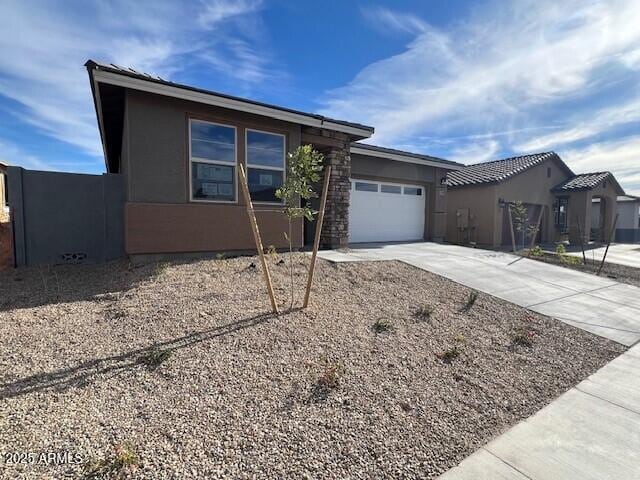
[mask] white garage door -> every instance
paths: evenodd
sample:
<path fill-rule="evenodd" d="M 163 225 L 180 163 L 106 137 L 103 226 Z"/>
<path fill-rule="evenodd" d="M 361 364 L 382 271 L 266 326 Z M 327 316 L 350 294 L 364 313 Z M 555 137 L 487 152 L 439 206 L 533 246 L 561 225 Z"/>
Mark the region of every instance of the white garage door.
<path fill-rule="evenodd" d="M 425 208 L 425 189 L 421 186 L 399 184 L 352 179 L 351 184 L 349 218 L 349 239 L 350 243 L 367 242 L 404 241 L 422 240 L 424 236 Z"/>

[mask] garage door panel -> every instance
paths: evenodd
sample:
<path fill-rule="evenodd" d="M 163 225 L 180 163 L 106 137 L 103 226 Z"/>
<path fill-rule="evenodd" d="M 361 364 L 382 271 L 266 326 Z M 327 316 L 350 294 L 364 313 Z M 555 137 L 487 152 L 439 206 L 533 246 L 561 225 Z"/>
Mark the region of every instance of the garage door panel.
<path fill-rule="evenodd" d="M 349 215 L 349 241 L 353 243 L 364 242 L 422 240 L 424 235 L 425 205 L 425 194 L 424 187 L 413 185 L 402 185 L 379 182 L 362 181 L 368 185 L 360 185 L 364 189 L 371 185 L 377 185 L 377 191 L 366 191 L 354 188 L 360 181 L 353 179 L 354 187 L 351 191 L 351 197 Z M 405 186 L 411 189 L 420 188 L 422 195 L 411 195 L 403 193 Z M 393 191 L 397 191 L 400 186 L 402 193 L 386 193 Z"/>

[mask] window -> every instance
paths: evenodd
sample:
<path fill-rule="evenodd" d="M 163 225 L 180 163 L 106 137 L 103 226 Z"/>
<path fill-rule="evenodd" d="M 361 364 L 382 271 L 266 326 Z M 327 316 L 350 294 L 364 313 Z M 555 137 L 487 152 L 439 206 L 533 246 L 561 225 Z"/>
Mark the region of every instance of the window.
<path fill-rule="evenodd" d="M 252 200 L 259 202 L 281 202 L 275 195 L 276 190 L 282 186 L 284 180 L 285 158 L 285 135 L 257 131 L 248 129 L 246 135 L 246 153 L 248 184 Z"/>
<path fill-rule="evenodd" d="M 191 119 L 190 124 L 190 144 L 191 194 L 193 200 L 234 202 L 236 198 L 236 131 L 234 127 Z"/>
<path fill-rule="evenodd" d="M 414 195 L 421 196 L 422 194 L 422 190 L 421 188 L 413 187 L 404 187 L 404 194 L 407 195 Z"/>
<path fill-rule="evenodd" d="M 378 184 L 365 182 L 355 182 L 355 190 L 360 191 L 374 192 L 378 192 Z"/>
<path fill-rule="evenodd" d="M 567 228 L 567 222 L 568 214 L 567 216 L 568 208 L 568 203 L 569 199 L 566 197 L 559 197 L 555 206 L 555 224 L 564 232 Z"/>
<path fill-rule="evenodd" d="M 384 193 L 401 194 L 401 187 L 396 185 L 387 185 L 383 184 L 382 186 L 381 184 L 381 192 Z"/>

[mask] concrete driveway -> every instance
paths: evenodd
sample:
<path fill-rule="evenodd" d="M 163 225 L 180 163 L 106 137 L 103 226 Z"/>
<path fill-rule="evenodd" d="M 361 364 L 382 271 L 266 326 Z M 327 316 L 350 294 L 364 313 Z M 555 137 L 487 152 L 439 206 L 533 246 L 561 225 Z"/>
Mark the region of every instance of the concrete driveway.
<path fill-rule="evenodd" d="M 640 340 L 640 289 L 608 279 L 500 252 L 458 246 L 425 242 L 406 244 L 375 244 L 363 245 L 343 251 L 321 251 L 319 257 L 335 262 L 354 261 L 398 260 L 440 275 L 471 288 L 484 292 L 599 335 L 629 346 Z"/>

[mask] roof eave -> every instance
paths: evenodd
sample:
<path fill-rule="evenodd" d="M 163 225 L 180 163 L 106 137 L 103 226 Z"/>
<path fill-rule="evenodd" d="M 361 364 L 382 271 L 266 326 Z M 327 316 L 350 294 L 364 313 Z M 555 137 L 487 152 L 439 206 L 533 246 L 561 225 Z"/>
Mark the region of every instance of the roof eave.
<path fill-rule="evenodd" d="M 92 73 L 94 81 L 171 97 L 255 114 L 312 127 L 322 128 L 348 134 L 359 140 L 371 137 L 374 132 L 374 128 L 369 126 L 349 123 L 327 118 L 320 115 L 305 113 L 220 94 L 152 78 L 143 78 L 139 75 L 125 72 L 118 72 L 113 69 L 108 69 L 89 59 L 85 65 Z"/>

